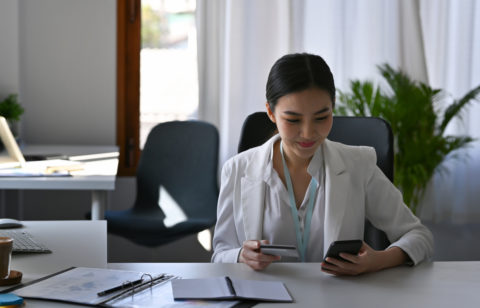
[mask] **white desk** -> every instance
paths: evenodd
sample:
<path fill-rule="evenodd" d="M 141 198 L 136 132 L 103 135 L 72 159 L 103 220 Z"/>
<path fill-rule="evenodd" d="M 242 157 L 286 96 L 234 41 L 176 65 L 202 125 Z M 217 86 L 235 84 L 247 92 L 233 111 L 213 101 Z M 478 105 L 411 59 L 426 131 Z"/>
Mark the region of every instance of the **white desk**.
<path fill-rule="evenodd" d="M 72 172 L 73 177 L 33 177 L 11 178 L 0 178 L 0 189 L 29 190 L 86 190 L 91 191 L 92 199 L 91 210 L 92 220 L 103 219 L 107 201 L 107 192 L 115 189 L 115 181 L 118 165 L 118 158 L 113 158 L 84 162 L 84 170 L 80 171 Z M 50 145 L 31 145 L 21 149 L 25 155 L 40 154 L 61 154 L 69 156 L 74 156 L 91 154 L 112 153 L 118 153 L 118 148 L 115 146 L 72 146 Z"/>
<path fill-rule="evenodd" d="M 109 268 L 172 273 L 187 278 L 209 277 L 231 275 L 238 278 L 258 280 L 272 280 L 283 281 L 296 302 L 292 304 L 262 304 L 257 306 L 284 307 L 361 307 L 369 308 L 376 307 L 396 307 L 400 308 L 425 307 L 445 308 L 460 307 L 477 307 L 480 303 L 480 262 L 436 262 L 424 264 L 414 268 L 405 267 L 395 268 L 372 274 L 355 277 L 335 277 L 320 272 L 320 263 L 280 263 L 271 265 L 267 270 L 260 272 L 253 271 L 243 264 L 176 263 L 136 264 L 132 263 L 116 264 L 108 264 Z"/>
<path fill-rule="evenodd" d="M 24 221 L 24 229 L 49 248 L 53 253 L 43 253 L 39 254 L 27 253 L 16 253 L 12 255 L 12 263 L 11 268 L 23 272 L 27 280 L 31 277 L 53 273 L 73 266 L 94 267 L 99 267 L 103 268 L 107 266 L 107 224 L 105 220 L 91 221 L 86 220 L 84 221 Z"/>
<path fill-rule="evenodd" d="M 108 267 L 114 269 L 124 269 L 148 272 L 164 272 L 179 275 L 185 278 L 222 276 L 229 275 L 244 279 L 275 280 L 283 281 L 295 300 L 293 304 L 261 304 L 258 306 L 313 307 L 410 307 L 433 307 L 437 308 L 468 307 L 476 307 L 480 301 L 480 261 L 472 262 L 444 262 L 426 263 L 414 268 L 400 267 L 372 274 L 355 277 L 334 277 L 321 273 L 319 263 L 280 263 L 271 265 L 267 270 L 260 272 L 254 271 L 242 264 L 180 263 L 113 263 L 106 265 L 106 225 L 104 221 L 53 221 L 49 222 L 26 222 L 27 229 L 52 249 L 53 253 L 49 255 L 14 255 L 12 268 L 24 272 L 24 283 L 42 275 L 46 275 L 71 266 Z M 45 301 L 27 300 L 28 307 L 81 307 L 81 306 Z"/>
<path fill-rule="evenodd" d="M 107 228 L 106 221 L 99 221 L 24 221 L 25 230 L 32 234 L 34 237 L 46 245 L 53 252 L 49 254 L 13 254 L 11 268 L 23 272 L 22 282 L 25 283 L 73 266 L 104 268 L 107 266 Z M 77 307 L 77 305 L 73 305 L 42 301 L 28 300 L 28 307 Z M 0 287 L 1 290 L 8 287 Z"/>

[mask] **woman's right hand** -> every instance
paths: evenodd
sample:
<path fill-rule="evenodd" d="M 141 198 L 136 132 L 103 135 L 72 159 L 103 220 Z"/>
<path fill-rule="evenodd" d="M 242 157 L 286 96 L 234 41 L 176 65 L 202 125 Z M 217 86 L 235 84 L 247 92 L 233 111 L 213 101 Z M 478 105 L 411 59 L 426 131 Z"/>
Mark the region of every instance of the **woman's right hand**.
<path fill-rule="evenodd" d="M 246 264 L 255 270 L 261 270 L 265 269 L 268 265 L 274 261 L 278 261 L 282 257 L 278 256 L 269 255 L 261 253 L 260 244 L 268 244 L 268 240 L 257 241 L 259 240 L 248 240 L 243 243 L 242 248 L 240 252 L 239 261 Z"/>

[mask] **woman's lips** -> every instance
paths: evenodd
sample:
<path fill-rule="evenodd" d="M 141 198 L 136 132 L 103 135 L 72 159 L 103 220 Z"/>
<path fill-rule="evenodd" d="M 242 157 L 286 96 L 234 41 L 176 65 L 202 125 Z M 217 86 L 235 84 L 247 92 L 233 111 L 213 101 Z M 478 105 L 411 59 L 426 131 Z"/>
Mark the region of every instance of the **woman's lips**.
<path fill-rule="evenodd" d="M 312 142 L 298 142 L 298 144 L 302 147 L 307 148 L 312 147 L 315 143 L 315 141 L 310 141 Z"/>

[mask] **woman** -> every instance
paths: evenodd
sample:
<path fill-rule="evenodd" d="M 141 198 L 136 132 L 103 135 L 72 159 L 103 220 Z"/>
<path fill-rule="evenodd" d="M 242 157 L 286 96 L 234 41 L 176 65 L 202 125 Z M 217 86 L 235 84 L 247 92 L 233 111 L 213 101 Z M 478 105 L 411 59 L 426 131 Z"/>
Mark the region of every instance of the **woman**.
<path fill-rule="evenodd" d="M 278 261 L 280 257 L 261 253 L 260 243 L 296 245 L 301 261 L 322 263 L 322 271 L 336 275 L 357 275 L 407 263 L 416 264 L 430 257 L 433 251 L 432 235 L 411 212 L 403 202 L 401 194 L 376 165 L 376 154 L 373 148 L 348 146 L 326 139 L 332 127 L 335 98 L 335 87 L 332 74 L 326 62 L 319 56 L 308 54 L 291 54 L 280 58 L 271 69 L 267 82 L 266 107 L 269 118 L 276 124 L 279 133 L 262 145 L 239 154 L 226 162 L 222 170 L 221 189 L 218 204 L 218 217 L 214 238 L 213 262 L 242 262 L 257 270 L 265 269 L 271 262 Z M 358 255 L 340 254 L 344 260 L 328 258 L 323 262 L 323 256 L 332 241 L 363 238 L 365 217 L 369 219 L 376 227 L 384 231 L 392 243 L 386 250 L 376 251 L 364 242 Z"/>

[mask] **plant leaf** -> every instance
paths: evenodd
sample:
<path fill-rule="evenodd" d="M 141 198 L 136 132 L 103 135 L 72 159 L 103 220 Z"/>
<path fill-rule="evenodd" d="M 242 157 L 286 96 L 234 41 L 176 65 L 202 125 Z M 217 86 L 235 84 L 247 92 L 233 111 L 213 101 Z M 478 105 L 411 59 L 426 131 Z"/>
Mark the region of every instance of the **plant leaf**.
<path fill-rule="evenodd" d="M 20 120 L 20 116 L 24 113 L 24 110 L 22 106 L 18 103 L 16 94 L 10 94 L 7 98 L 0 102 L 0 115 L 4 117 L 8 120 L 11 120 L 16 121 Z"/>
<path fill-rule="evenodd" d="M 439 129 L 442 134 L 452 118 L 453 118 L 462 110 L 464 106 L 468 105 L 472 100 L 477 100 L 477 97 L 480 93 L 480 85 L 466 93 L 463 97 L 458 100 L 456 100 L 445 110 L 442 123 L 440 125 Z"/>
<path fill-rule="evenodd" d="M 443 130 L 450 119 L 456 115 L 460 109 L 473 99 L 477 98 L 480 93 L 480 86 L 469 92 L 462 98 L 447 108 L 443 117 L 443 122 L 439 124 L 437 103 L 445 94 L 443 90 L 433 88 L 427 84 L 412 79 L 399 69 L 395 69 L 386 63 L 377 66 L 386 83 L 376 88 L 372 82 L 355 80 L 350 82 L 350 92 L 340 92 L 339 99 L 342 103 L 341 112 L 351 115 L 360 116 L 378 116 L 390 123 L 394 137 L 394 183 L 402 192 L 405 203 L 415 212 L 427 185 L 434 173 L 442 171 L 442 163 L 448 158 L 460 158 L 460 153 L 455 151 L 465 147 L 474 139 L 468 136 L 443 136 Z"/>

